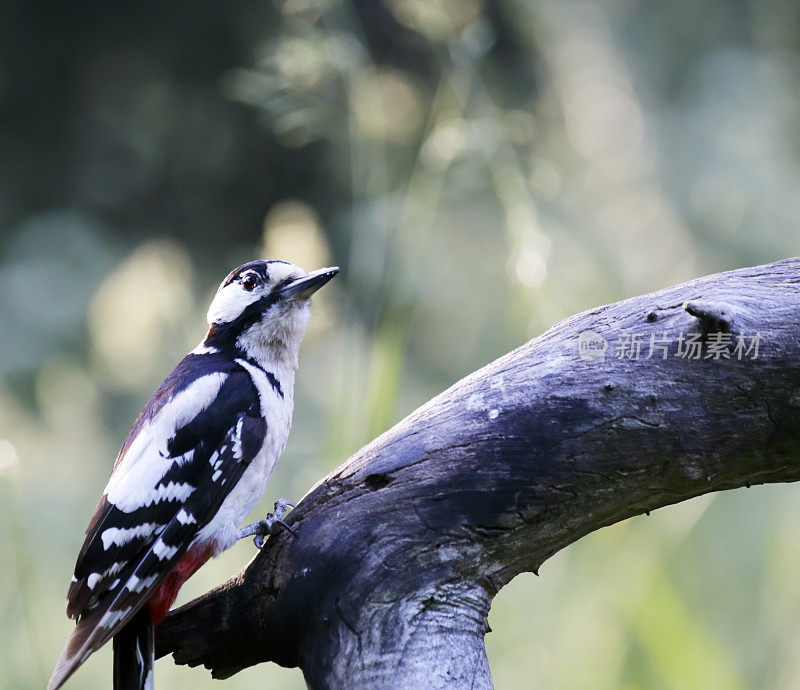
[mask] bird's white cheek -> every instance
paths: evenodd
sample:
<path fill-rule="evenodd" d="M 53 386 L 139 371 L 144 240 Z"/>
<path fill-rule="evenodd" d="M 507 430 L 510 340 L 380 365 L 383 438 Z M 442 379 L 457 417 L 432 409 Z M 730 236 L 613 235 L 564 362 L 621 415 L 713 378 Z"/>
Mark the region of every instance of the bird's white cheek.
<path fill-rule="evenodd" d="M 216 323 L 226 323 L 235 320 L 244 310 L 249 305 L 259 299 L 260 295 L 250 292 L 244 290 L 237 284 L 232 283 L 218 292 L 210 306 L 207 315 L 207 320 L 209 324 Z"/>

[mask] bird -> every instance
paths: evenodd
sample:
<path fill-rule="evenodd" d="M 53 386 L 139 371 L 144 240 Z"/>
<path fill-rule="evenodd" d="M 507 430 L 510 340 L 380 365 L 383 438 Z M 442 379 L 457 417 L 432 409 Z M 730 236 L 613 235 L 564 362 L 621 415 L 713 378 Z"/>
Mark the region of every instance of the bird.
<path fill-rule="evenodd" d="M 67 615 L 77 621 L 49 681 L 48 690 L 57 690 L 91 654 L 113 638 L 115 690 L 153 689 L 154 629 L 170 609 L 183 583 L 210 558 L 217 556 L 241 538 L 254 535 L 257 547 L 282 524 L 286 510 L 295 505 L 285 498 L 275 503 L 275 512 L 247 527 L 239 528 L 263 494 L 274 467 L 287 442 L 293 410 L 293 388 L 299 348 L 309 317 L 311 295 L 339 273 L 336 266 L 307 273 L 289 262 L 257 260 L 237 267 L 221 283 L 207 313 L 208 331 L 201 343 L 181 360 L 145 405 L 120 449 L 110 477 L 87 528 L 67 596 Z"/>

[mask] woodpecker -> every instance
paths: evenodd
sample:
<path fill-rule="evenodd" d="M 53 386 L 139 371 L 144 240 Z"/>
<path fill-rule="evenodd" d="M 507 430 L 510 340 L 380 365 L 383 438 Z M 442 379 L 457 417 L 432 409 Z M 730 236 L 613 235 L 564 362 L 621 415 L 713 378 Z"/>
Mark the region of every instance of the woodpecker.
<path fill-rule="evenodd" d="M 154 629 L 172 605 L 182 584 L 206 561 L 232 546 L 241 537 L 255 535 L 257 547 L 274 529 L 292 503 L 284 498 L 275 504 L 275 513 L 243 530 L 238 528 L 257 503 L 288 438 L 293 410 L 293 389 L 300 342 L 308 321 L 310 296 L 338 273 L 336 266 L 307 273 L 284 261 L 252 261 L 232 271 L 221 284 L 208 310 L 209 331 L 200 345 L 184 357 L 159 387 L 137 418 L 118 455 L 109 481 L 90 521 L 67 595 L 67 615 L 78 620 L 47 686 L 49 690 L 57 690 L 92 653 L 114 638 L 114 690 L 153 689 Z"/>

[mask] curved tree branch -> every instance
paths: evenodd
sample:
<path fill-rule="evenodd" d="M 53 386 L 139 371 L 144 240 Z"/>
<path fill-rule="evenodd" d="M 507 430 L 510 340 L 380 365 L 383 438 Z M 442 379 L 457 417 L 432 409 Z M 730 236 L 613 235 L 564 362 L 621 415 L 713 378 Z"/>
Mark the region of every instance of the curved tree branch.
<path fill-rule="evenodd" d="M 378 687 L 492 687 L 483 641 L 491 599 L 502 586 L 521 571 L 536 571 L 544 560 L 587 533 L 625 518 L 705 493 L 759 483 L 793 481 L 800 478 L 800 317 L 800 258 L 719 274 L 579 314 L 462 380 L 368 445 L 317 484 L 288 518 L 298 537 L 274 536 L 246 568 L 224 585 L 172 613 L 158 631 L 159 654 L 173 653 L 177 664 L 205 665 L 220 679 L 264 660 L 301 668 L 311 688 Z M 589 328 L 609 344 L 604 357 L 582 359 L 578 352 L 579 334 Z M 735 351 L 738 342 L 751 346 L 760 334 L 759 353 Z M 700 359 L 679 356 L 679 350 L 694 356 L 695 341 L 701 344 Z M 713 355 L 727 344 L 729 358 Z"/>

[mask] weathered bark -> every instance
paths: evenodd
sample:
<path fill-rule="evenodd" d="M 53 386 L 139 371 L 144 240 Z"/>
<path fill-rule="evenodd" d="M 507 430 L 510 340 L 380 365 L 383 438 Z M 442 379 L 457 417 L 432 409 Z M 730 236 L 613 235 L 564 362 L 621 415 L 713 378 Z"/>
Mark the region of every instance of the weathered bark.
<path fill-rule="evenodd" d="M 456 384 L 374 441 L 321 481 L 306 495 L 288 519 L 298 535 L 272 538 L 246 568 L 224 585 L 171 614 L 157 631 L 159 654 L 173 653 L 177 663 L 206 666 L 221 679 L 264 660 L 301 668 L 311 688 L 492 687 L 483 641 L 492 596 L 517 573 L 535 570 L 551 555 L 590 532 L 628 517 L 705 493 L 760 483 L 800 479 L 798 424 L 800 398 L 800 258 L 716 275 L 578 314 Z M 715 331 L 730 334 L 732 351 L 740 335 L 761 335 L 758 357 L 706 358 Z M 610 343 L 605 357 L 586 362 L 577 355 L 578 334 L 588 328 L 603 335 Z M 703 358 L 687 360 L 676 355 L 677 338 L 703 333 Z M 643 335 L 639 359 L 616 356 L 626 333 Z M 650 358 L 650 335 L 672 339 L 666 360 L 659 349 Z"/>

